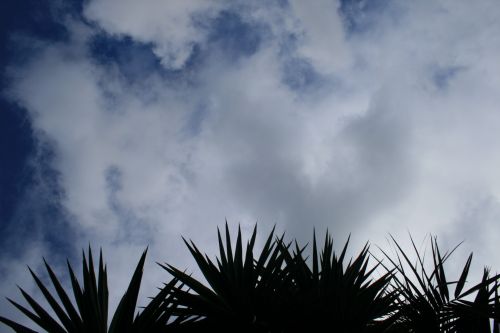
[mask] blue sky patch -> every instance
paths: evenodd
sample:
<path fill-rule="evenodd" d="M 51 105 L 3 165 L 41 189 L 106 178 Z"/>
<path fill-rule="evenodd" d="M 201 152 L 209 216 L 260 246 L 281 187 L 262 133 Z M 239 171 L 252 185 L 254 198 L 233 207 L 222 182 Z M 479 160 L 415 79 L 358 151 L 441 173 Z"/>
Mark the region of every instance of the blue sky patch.
<path fill-rule="evenodd" d="M 22 198 L 26 189 L 32 182 L 33 166 L 29 164 L 30 157 L 33 156 L 35 149 L 35 144 L 29 117 L 26 111 L 4 100 L 0 100 L 0 142 L 0 184 L 0 221 L 7 223 L 11 220 L 15 210 L 16 205 Z"/>
<path fill-rule="evenodd" d="M 450 83 L 459 73 L 465 69 L 464 67 L 460 66 L 443 66 L 435 68 L 432 72 L 432 81 L 438 89 L 447 89 Z"/>
<path fill-rule="evenodd" d="M 261 35 L 263 27 L 253 25 L 245 21 L 236 13 L 229 11 L 222 11 L 214 20 L 212 24 L 209 40 L 213 47 L 220 50 L 230 61 L 237 61 L 241 58 L 250 56 L 257 51 L 261 43 Z"/>
<path fill-rule="evenodd" d="M 72 233 L 67 221 L 67 215 L 61 205 L 60 200 L 63 194 L 57 180 L 57 173 L 51 165 L 54 153 L 50 144 L 41 143 L 31 127 L 30 117 L 27 111 L 7 99 L 3 93 L 0 96 L 0 222 L 2 229 L 0 234 L 1 258 L 21 253 L 29 242 L 36 239 L 47 244 L 48 248 L 57 252 L 63 250 L 70 256 L 73 249 L 69 246 Z M 7 66 L 21 66 L 33 56 L 33 46 L 19 39 L 27 38 L 47 42 L 67 41 L 68 32 L 64 24 L 58 20 L 57 15 L 62 14 L 74 15 L 82 2 L 76 1 L 69 1 L 59 6 L 53 6 L 47 1 L 29 0 L 23 1 L 7 0 L 0 3 L 0 43 L 2 47 L 0 54 L 0 87 L 2 91 L 10 82 L 5 73 Z"/>
<path fill-rule="evenodd" d="M 102 33 L 93 37 L 89 42 L 89 49 L 92 59 L 103 66 L 115 65 L 126 79 L 130 82 L 139 81 L 152 74 L 163 70 L 160 60 L 152 51 L 152 45 L 141 43 L 134 41 L 129 37 L 115 37 Z"/>
<path fill-rule="evenodd" d="M 340 6 L 339 11 L 343 19 L 344 26 L 348 36 L 352 34 L 357 34 L 368 33 L 376 28 L 377 22 L 383 17 L 396 17 L 400 14 L 397 6 L 395 6 L 394 0 L 340 0 Z"/>

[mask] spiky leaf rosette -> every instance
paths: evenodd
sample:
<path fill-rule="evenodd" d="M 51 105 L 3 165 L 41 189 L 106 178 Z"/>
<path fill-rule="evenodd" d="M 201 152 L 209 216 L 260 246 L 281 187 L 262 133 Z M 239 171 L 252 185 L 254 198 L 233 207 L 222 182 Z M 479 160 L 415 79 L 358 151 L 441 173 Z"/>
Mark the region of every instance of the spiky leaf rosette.
<path fill-rule="evenodd" d="M 189 291 L 179 289 L 175 296 L 183 308 L 184 316 L 200 316 L 199 327 L 214 329 L 221 331 L 228 331 L 251 332 L 266 331 L 277 322 L 278 313 L 281 307 L 279 294 L 281 290 L 287 290 L 286 273 L 283 269 L 284 258 L 274 238 L 274 228 L 270 233 L 259 256 L 254 255 L 257 227 L 255 227 L 244 251 L 240 227 L 233 251 L 229 229 L 226 222 L 225 231 L 225 243 L 218 230 L 219 255 L 214 262 L 207 256 L 202 253 L 193 242 L 184 241 L 196 262 L 207 282 L 208 286 L 182 271 L 170 265 L 161 266 L 189 288 Z"/>
<path fill-rule="evenodd" d="M 308 264 L 307 259 L 303 255 L 304 249 L 295 242 L 295 250 L 291 251 L 285 246 L 281 247 L 292 279 L 294 283 L 295 289 L 288 304 L 290 308 L 290 318 L 287 323 L 286 332 L 322 331 L 326 329 L 337 332 L 381 332 L 384 328 L 382 319 L 393 311 L 394 294 L 386 290 L 392 275 L 390 271 L 375 279 L 371 278 L 379 265 L 376 264 L 369 268 L 369 248 L 367 244 L 356 257 L 345 262 L 346 253 L 349 242 L 348 238 L 339 256 L 334 251 L 332 238 L 327 231 L 322 250 L 318 250 L 315 233 L 313 237 L 312 254 L 312 265 Z"/>
<path fill-rule="evenodd" d="M 428 333 L 449 332 L 467 332 L 490 333 L 490 319 L 495 318 L 499 300 L 497 291 L 500 274 L 489 278 L 489 272 L 485 268 L 482 281 L 471 287 L 464 290 L 469 275 L 469 271 L 472 259 L 472 252 L 469 256 L 462 270 L 460 277 L 455 281 L 449 281 L 446 276 L 444 267 L 445 263 L 457 247 L 451 251 L 441 254 L 436 238 L 431 238 L 431 251 L 432 261 L 429 268 L 424 261 L 424 257 L 418 250 L 412 238 L 410 237 L 412 246 L 416 257 L 416 262 L 412 261 L 392 236 L 390 237 L 396 248 L 396 255 L 393 257 L 382 251 L 397 273 L 392 281 L 392 287 L 399 295 L 397 302 L 398 312 L 390 319 L 393 323 L 390 331 L 397 332 L 424 332 Z M 450 285 L 455 285 L 454 293 L 450 289 Z"/>
<path fill-rule="evenodd" d="M 83 252 L 82 259 L 82 285 L 78 280 L 71 265 L 67 263 L 74 298 L 73 302 L 49 264 L 45 260 L 45 267 L 56 293 L 49 291 L 40 278 L 30 269 L 30 273 L 51 309 L 46 309 L 24 290 L 20 288 L 22 295 L 32 309 L 29 309 L 10 299 L 11 303 L 25 315 L 46 332 L 53 333 L 103 333 L 144 332 L 143 328 L 150 324 L 151 318 L 156 319 L 164 312 L 154 310 L 156 303 L 152 303 L 139 315 L 135 316 L 136 306 L 147 250 L 142 254 L 128 287 L 111 319 L 111 323 L 108 329 L 108 300 L 109 294 L 107 280 L 107 270 L 100 252 L 97 274 L 95 270 L 92 252 L 89 246 L 88 257 Z M 1 316 L 0 321 L 10 327 L 16 332 L 37 332 Z"/>

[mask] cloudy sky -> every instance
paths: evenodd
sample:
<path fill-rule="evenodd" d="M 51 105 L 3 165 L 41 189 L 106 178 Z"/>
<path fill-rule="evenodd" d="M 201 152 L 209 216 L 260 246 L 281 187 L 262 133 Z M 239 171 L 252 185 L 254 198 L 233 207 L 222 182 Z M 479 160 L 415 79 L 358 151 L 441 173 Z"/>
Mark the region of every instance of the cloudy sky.
<path fill-rule="evenodd" d="M 500 2 L 496 0 L 439 0 L 407 1 L 385 0 L 255 0 L 251 1 L 193 0 L 98 0 L 72 1 L 8 0 L 0 5 L 1 76 L 0 125 L 0 283 L 1 295 L 18 297 L 14 285 L 32 286 L 25 264 L 38 269 L 43 255 L 62 270 L 66 256 L 76 261 L 83 246 L 103 247 L 118 297 L 144 247 L 150 246 L 144 294 L 169 277 L 153 263 L 164 260 L 182 267 L 193 267 L 180 236 L 191 238 L 209 253 L 213 249 L 217 226 L 241 224 L 246 233 L 257 221 L 263 236 L 274 225 L 292 237 L 308 240 L 314 227 L 322 233 L 327 227 L 340 242 L 351 232 L 355 245 L 369 241 L 383 246 L 389 232 L 406 239 L 408 230 L 420 241 L 428 233 L 436 234 L 446 248 L 465 239 L 463 250 L 475 250 L 477 268 L 486 263 L 498 270 L 500 259 L 496 256 L 500 231 Z M 0 310 L 9 315 L 11 309 L 2 299 Z"/>

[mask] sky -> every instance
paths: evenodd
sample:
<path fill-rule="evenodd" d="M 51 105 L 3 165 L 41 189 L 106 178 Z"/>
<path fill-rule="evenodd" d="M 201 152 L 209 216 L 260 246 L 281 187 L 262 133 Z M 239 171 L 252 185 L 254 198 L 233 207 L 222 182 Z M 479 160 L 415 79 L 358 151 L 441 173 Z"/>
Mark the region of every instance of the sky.
<path fill-rule="evenodd" d="M 321 235 L 327 228 L 341 244 L 351 233 L 355 249 L 366 241 L 384 247 L 389 232 L 407 244 L 409 231 L 418 241 L 433 233 L 446 249 L 464 240 L 460 252 L 474 251 L 477 272 L 485 265 L 500 268 L 500 259 L 496 254 L 500 231 L 500 3 L 496 0 L 424 0 L 420 1 L 368 0 L 232 0 L 87 0 L 83 1 L 44 0 L 4 1 L 0 5 L 0 294 L 18 299 L 16 283 L 35 293 L 26 265 L 40 272 L 43 255 L 63 274 L 66 257 L 77 265 L 82 247 L 102 248 L 109 267 L 114 303 L 125 287 L 142 250 L 149 246 L 143 297 L 169 278 L 154 262 L 169 262 L 194 272 L 194 266 L 180 236 L 192 239 L 208 253 L 215 252 L 216 230 L 227 220 L 233 231 L 239 223 L 247 236 L 256 222 L 263 238 L 274 225 L 290 237 L 307 242 L 315 228 Z M 0 313 L 16 317 L 14 310 L 2 299 Z"/>

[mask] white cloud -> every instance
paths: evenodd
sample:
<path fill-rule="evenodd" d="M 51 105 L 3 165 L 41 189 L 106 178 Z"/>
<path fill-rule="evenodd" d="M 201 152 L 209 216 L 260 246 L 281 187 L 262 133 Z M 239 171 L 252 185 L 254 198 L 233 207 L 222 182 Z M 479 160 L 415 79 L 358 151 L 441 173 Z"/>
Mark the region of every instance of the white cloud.
<path fill-rule="evenodd" d="M 345 42 L 344 31 L 342 23 L 342 19 L 339 12 L 339 2 L 336 0 L 324 0 L 311 2 L 307 2 L 299 0 L 292 0 L 290 3 L 292 11 L 297 20 L 297 32 L 299 40 L 298 52 L 313 63 L 317 70 L 324 74 L 332 74 L 349 66 L 351 62 L 350 45 Z"/>
<path fill-rule="evenodd" d="M 86 18 L 95 22 L 108 33 L 125 36 L 129 36 L 138 41 L 145 43 L 153 43 L 155 54 L 161 58 L 162 62 L 166 67 L 177 69 L 182 67 L 191 54 L 194 44 L 201 42 L 206 38 L 205 34 L 201 27 L 196 27 L 196 20 L 202 21 L 212 18 L 224 7 L 222 2 L 207 0 L 179 0 L 166 2 L 161 0 L 136 1 L 132 0 L 123 1 L 117 0 L 95 0 L 90 2 L 85 6 L 84 13 Z"/>
<path fill-rule="evenodd" d="M 77 56 L 67 56 L 71 46 L 51 45 L 24 69 L 19 69 L 10 91 L 13 97 L 30 111 L 34 127 L 50 136 L 56 144 L 57 158 L 53 166 L 61 172 L 66 208 L 77 217 L 74 227 L 96 243 L 104 244 L 115 276 L 131 271 L 129 259 L 149 242 L 155 260 L 166 260 L 185 266 L 189 261 L 179 238 L 180 233 L 199 242 L 201 247 L 213 252 L 215 229 L 227 217 L 230 222 L 241 222 L 247 227 L 257 221 L 265 225 L 277 223 L 291 235 L 307 240 L 314 226 L 327 227 L 340 239 L 353 231 L 358 244 L 369 239 L 379 244 L 388 232 L 404 236 L 407 228 L 419 236 L 428 232 L 446 235 L 451 243 L 465 231 L 491 229 L 491 235 L 498 231 L 490 216 L 496 216 L 500 187 L 500 166 L 499 65 L 496 58 L 500 51 L 498 14 L 500 6 L 487 0 L 475 3 L 418 1 L 398 8 L 399 18 L 380 12 L 371 30 L 346 37 L 336 1 L 307 4 L 293 2 L 289 12 L 244 5 L 239 15 L 272 27 L 272 34 L 265 34 L 257 51 L 234 64 L 222 59 L 207 45 L 205 62 L 188 74 L 194 83 L 175 84 L 156 73 L 132 84 L 125 80 L 117 67 L 97 65 L 83 52 Z M 170 2 L 116 2 L 109 0 L 94 0 L 86 6 L 85 15 L 110 34 L 127 35 L 137 41 L 152 43 L 156 54 L 168 68 L 182 68 L 194 43 L 204 43 L 207 33 L 194 24 L 192 19 L 212 19 L 221 8 L 220 3 L 190 1 Z M 282 55 L 286 34 L 300 34 L 294 56 L 309 61 L 325 80 L 318 83 L 321 92 L 292 90 L 284 81 Z M 488 198 L 489 215 L 473 214 L 462 202 L 471 195 Z M 470 238 L 476 247 L 483 242 L 494 243 L 494 237 Z M 157 281 L 167 275 L 156 271 L 148 278 Z M 87 239 L 75 241 L 77 248 L 85 244 Z M 127 282 L 117 278 L 119 286 Z"/>

